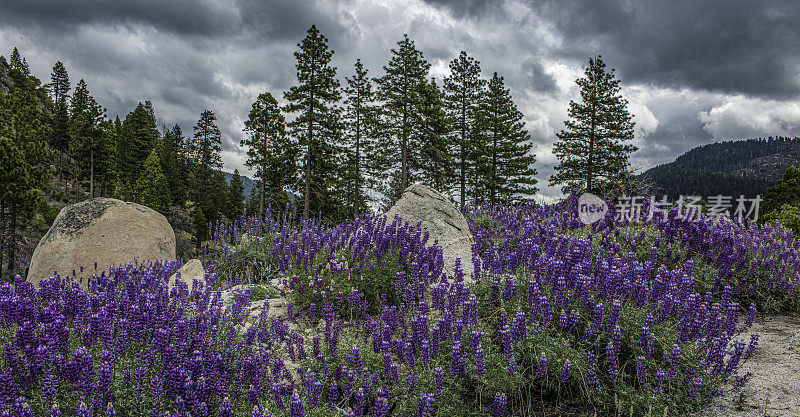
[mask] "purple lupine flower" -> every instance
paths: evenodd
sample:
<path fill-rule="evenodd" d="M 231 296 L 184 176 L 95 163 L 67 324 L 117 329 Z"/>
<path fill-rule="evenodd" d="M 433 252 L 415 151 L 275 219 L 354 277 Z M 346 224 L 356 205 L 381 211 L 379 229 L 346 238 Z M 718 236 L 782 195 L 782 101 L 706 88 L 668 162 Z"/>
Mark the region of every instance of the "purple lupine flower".
<path fill-rule="evenodd" d="M 567 382 L 569 378 L 571 369 L 571 364 L 569 360 L 565 360 L 560 373 L 559 376 L 559 380 L 562 384 Z"/>
<path fill-rule="evenodd" d="M 373 417 L 387 417 L 389 410 L 389 405 L 388 398 L 384 395 L 379 395 L 375 402 L 373 410 Z"/>
<path fill-rule="evenodd" d="M 677 374 L 680 365 L 681 351 L 680 347 L 675 343 L 672 348 L 672 351 L 670 355 L 670 367 L 667 373 L 669 379 L 674 378 Z"/>
<path fill-rule="evenodd" d="M 478 376 L 483 377 L 485 373 L 485 358 L 484 351 L 480 343 L 475 351 L 476 369 L 476 373 Z"/>
<path fill-rule="evenodd" d="M 508 359 L 508 367 L 507 376 L 511 377 L 512 376 L 516 373 L 517 368 L 517 364 L 516 360 L 513 355 Z"/>
<path fill-rule="evenodd" d="M 547 366 L 547 358 L 545 354 L 541 353 L 538 360 L 537 365 L 535 377 L 542 377 L 546 374 Z"/>
<path fill-rule="evenodd" d="M 509 327 L 506 325 L 504 325 L 499 334 L 502 347 L 502 351 L 505 356 L 511 356 L 513 352 L 512 345 L 512 341 Z"/>
<path fill-rule="evenodd" d="M 656 396 L 661 394 L 662 390 L 663 383 L 667 380 L 667 377 L 665 373 L 662 368 L 658 368 L 658 370 L 655 377 L 657 382 L 657 386 L 653 388 L 654 394 Z"/>
<path fill-rule="evenodd" d="M 117 413 L 112 403 L 108 403 L 107 407 L 106 408 L 105 417 L 117 417 Z"/>
<path fill-rule="evenodd" d="M 78 406 L 76 411 L 78 416 L 79 417 L 88 417 L 90 416 L 90 412 L 85 402 L 81 401 Z"/>
<path fill-rule="evenodd" d="M 452 348 L 451 363 L 450 370 L 452 375 L 457 376 L 463 376 L 464 370 L 464 366 L 463 355 L 461 350 L 461 346 L 459 342 L 455 342 Z"/>
<path fill-rule="evenodd" d="M 305 417 L 304 407 L 302 401 L 298 398 L 296 394 L 292 394 L 292 401 L 290 407 L 290 417 Z"/>
<path fill-rule="evenodd" d="M 435 401 L 434 397 L 428 394 L 420 394 L 418 402 L 418 410 L 417 417 L 431 417 L 433 414 L 433 406 Z"/>
<path fill-rule="evenodd" d="M 434 372 L 435 392 L 436 398 L 441 398 L 443 388 L 444 378 L 444 373 L 442 367 L 435 367 Z"/>
<path fill-rule="evenodd" d="M 234 410 L 232 405 L 228 396 L 226 396 L 222 401 L 220 405 L 219 414 L 220 417 L 232 417 Z"/>
<path fill-rule="evenodd" d="M 55 403 L 50 407 L 49 417 L 61 417 L 62 413 L 57 403 Z"/>
<path fill-rule="evenodd" d="M 496 393 L 492 404 L 490 408 L 490 412 L 493 417 L 502 417 L 506 415 L 507 411 L 507 398 L 505 394 L 501 393 Z"/>
<path fill-rule="evenodd" d="M 413 373 L 412 373 L 406 376 L 406 382 L 408 389 L 409 392 L 415 392 L 417 388 L 417 383 L 418 379 L 417 374 Z"/>
<path fill-rule="evenodd" d="M 587 379 L 589 383 L 594 385 L 599 386 L 600 384 L 598 377 L 598 360 L 597 355 L 590 351 L 587 351 Z"/>
<path fill-rule="evenodd" d="M 647 367 L 646 358 L 640 355 L 636 357 L 637 363 L 637 375 L 638 381 L 641 386 L 645 385 L 647 378 Z"/>
<path fill-rule="evenodd" d="M 745 352 L 744 356 L 744 360 L 747 360 L 752 357 L 758 344 L 759 337 L 759 333 L 755 333 L 751 335 L 749 344 L 747 349 Z"/>

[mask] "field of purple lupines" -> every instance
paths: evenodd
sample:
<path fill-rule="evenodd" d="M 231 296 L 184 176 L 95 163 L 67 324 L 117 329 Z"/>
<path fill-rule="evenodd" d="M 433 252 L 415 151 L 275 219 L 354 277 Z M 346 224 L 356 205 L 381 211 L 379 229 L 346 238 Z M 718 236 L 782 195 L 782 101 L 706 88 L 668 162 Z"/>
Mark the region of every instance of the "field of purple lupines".
<path fill-rule="evenodd" d="M 330 229 L 314 222 L 295 222 L 287 211 L 263 220 L 244 217 L 235 223 L 214 225 L 214 241 L 206 249 L 206 284 L 179 285 L 170 292 L 166 282 L 180 262 L 128 265 L 92 280 L 87 293 L 67 277 L 54 277 L 37 288 L 21 279 L 0 287 L 0 409 L 3 416 L 346 416 L 684 415 L 747 382 L 736 370 L 757 349 L 758 335 L 743 343 L 734 340 L 762 312 L 798 311 L 797 273 L 800 269 L 800 246 L 787 229 L 722 222 L 680 220 L 677 212 L 636 225 L 615 222 L 613 209 L 603 221 L 587 227 L 578 220 L 574 196 L 557 205 L 472 207 L 465 211 L 476 243 L 473 247 L 474 283 L 457 270 L 452 279 L 444 278 L 441 249 L 415 225 L 368 214 Z M 290 301 L 286 315 L 270 315 L 269 304 L 279 296 Z M 262 283 L 280 281 L 279 295 L 260 289 Z M 241 287 L 227 303 L 222 294 Z M 264 306 L 251 321 L 255 302 Z"/>

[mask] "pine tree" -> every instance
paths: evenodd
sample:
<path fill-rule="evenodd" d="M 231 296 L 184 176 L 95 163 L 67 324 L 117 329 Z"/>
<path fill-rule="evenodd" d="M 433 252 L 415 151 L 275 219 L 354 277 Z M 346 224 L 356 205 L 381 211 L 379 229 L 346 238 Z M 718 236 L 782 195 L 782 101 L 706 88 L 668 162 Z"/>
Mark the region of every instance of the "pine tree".
<path fill-rule="evenodd" d="M 197 162 L 201 171 L 208 171 L 222 168 L 221 149 L 221 132 L 216 123 L 216 116 L 211 110 L 204 110 L 194 129 L 194 134 L 193 139 L 190 143 L 190 154 Z"/>
<path fill-rule="evenodd" d="M 39 191 L 48 185 L 50 175 L 49 152 L 45 140 L 50 134 L 49 129 L 50 123 L 40 104 L 46 100 L 46 93 L 40 86 L 40 81 L 29 74 L 27 64 L 15 48 L 12 67 L 8 74 L 9 88 L 6 94 L 0 94 L 0 135 L 10 139 L 14 146 L 8 149 L 16 148 L 21 154 L 22 162 L 27 175 L 23 192 L 25 199 L 11 199 L 0 211 L 0 226 L 4 231 L 0 237 L 2 244 L 7 250 L 7 264 L 14 266 L 16 261 L 17 239 L 18 232 L 34 215 L 33 209 L 40 204 L 47 204 L 42 201 Z M 20 160 L 17 156 L 9 160 Z"/>
<path fill-rule="evenodd" d="M 286 205 L 286 188 L 293 184 L 297 175 L 296 159 L 299 152 L 297 142 L 290 139 L 285 133 L 285 120 L 275 99 L 270 93 L 261 93 L 253 104 L 248 118 L 245 122 L 245 131 L 249 136 L 241 141 L 241 146 L 246 147 L 248 157 L 246 165 L 255 169 L 255 176 L 259 181 L 259 204 L 258 212 L 259 218 L 264 218 L 267 204 L 276 207 Z"/>
<path fill-rule="evenodd" d="M 783 205 L 796 206 L 800 206 L 800 170 L 793 166 L 790 166 L 783 175 L 775 184 L 767 189 L 765 194 L 760 217 L 764 217 L 772 212 L 781 209 Z"/>
<path fill-rule="evenodd" d="M 217 117 L 211 110 L 205 110 L 194 127 L 194 136 L 190 142 L 189 153 L 194 163 L 193 169 L 194 177 L 191 197 L 204 213 L 205 219 L 211 222 L 219 219 L 220 211 L 225 201 L 227 186 L 223 174 L 219 171 L 222 167 L 221 150 L 221 133 L 215 122 Z"/>
<path fill-rule="evenodd" d="M 453 144 L 452 137 L 448 135 L 449 124 L 444 105 L 444 94 L 439 88 L 434 79 L 419 87 L 416 106 L 418 111 L 414 113 L 414 120 L 412 132 L 417 139 L 416 144 L 410 152 L 411 156 L 409 164 L 413 176 L 417 178 L 423 183 L 443 192 L 451 187 L 455 169 L 455 160 L 452 150 Z"/>
<path fill-rule="evenodd" d="M 475 155 L 471 139 L 473 136 L 472 131 L 474 127 L 476 110 L 484 91 L 486 83 L 480 76 L 480 64 L 474 58 L 467 56 L 466 52 L 462 51 L 458 57 L 449 63 L 450 76 L 445 79 L 444 87 L 445 93 L 445 101 L 449 115 L 452 121 L 452 133 L 454 137 L 454 141 L 458 146 L 459 159 L 458 163 L 460 194 L 460 201 L 462 208 L 465 204 L 468 191 L 466 180 L 467 172 L 473 170 L 475 163 L 471 156 Z"/>
<path fill-rule="evenodd" d="M 8 259 L 7 270 L 12 274 L 14 267 L 15 239 L 17 231 L 17 224 L 10 217 L 27 205 L 31 205 L 36 199 L 36 190 L 32 188 L 32 182 L 29 174 L 28 165 L 24 154 L 9 137 L 0 136 L 0 282 L 3 278 L 3 261 Z M 8 248 L 8 256 L 5 255 Z"/>
<path fill-rule="evenodd" d="M 391 197 L 397 197 L 412 181 L 409 161 L 412 157 L 411 150 L 420 148 L 416 145 L 420 137 L 414 137 L 413 121 L 423 119 L 419 112 L 419 93 L 425 88 L 430 64 L 425 60 L 421 51 L 417 50 L 412 40 L 405 34 L 402 40 L 397 42 L 398 48 L 391 50 L 392 57 L 387 65 L 383 67 L 385 74 L 375 80 L 378 86 L 378 97 L 382 104 L 381 111 L 382 123 L 381 136 L 390 140 L 382 144 L 386 153 L 386 160 L 382 161 L 385 170 L 396 177 L 388 186 L 384 185 L 384 192 Z"/>
<path fill-rule="evenodd" d="M 328 49 L 328 39 L 313 25 L 307 32 L 305 39 L 298 44 L 299 51 L 295 51 L 298 85 L 290 88 L 283 96 L 288 102 L 284 110 L 290 113 L 297 113 L 296 118 L 287 124 L 291 136 L 296 138 L 304 152 L 301 179 L 304 185 L 302 194 L 304 200 L 303 219 L 308 219 L 310 212 L 321 212 L 326 219 L 330 220 L 336 216 L 332 212 L 342 204 L 337 185 L 338 175 L 336 162 L 340 151 L 339 146 L 340 135 L 339 116 L 335 104 L 340 99 L 339 82 L 336 76 L 336 68 L 331 65 L 333 51 Z"/>
<path fill-rule="evenodd" d="M 168 182 L 161 169 L 158 153 L 153 149 L 145 162 L 143 171 L 136 183 L 135 188 L 135 201 L 163 214 L 166 215 L 170 204 L 170 196 Z"/>
<path fill-rule="evenodd" d="M 606 73 L 606 67 L 600 56 L 589 60 L 589 65 L 585 70 L 585 77 L 575 81 L 581 88 L 581 104 L 571 100 L 569 110 L 570 120 L 565 121 L 566 130 L 562 130 L 557 134 L 558 140 L 554 147 L 554 153 L 559 160 L 555 173 L 550 179 L 550 185 L 564 184 L 561 189 L 565 192 L 573 188 L 592 192 L 598 192 L 619 186 L 615 180 L 620 174 L 629 170 L 629 154 L 638 149 L 627 142 L 633 141 L 634 123 L 627 109 L 628 102 L 620 94 L 620 81 L 615 78 L 613 69 Z"/>
<path fill-rule="evenodd" d="M 176 123 L 171 130 L 165 130 L 159 148 L 159 159 L 161 163 L 161 169 L 167 179 L 169 186 L 170 199 L 172 204 L 180 206 L 185 202 L 187 190 L 186 181 L 186 169 L 185 160 L 183 157 L 183 149 L 185 142 L 180 128 Z"/>
<path fill-rule="evenodd" d="M 373 178 L 377 175 L 375 161 L 379 160 L 374 157 L 380 153 L 376 142 L 377 108 L 374 103 L 375 97 L 371 81 L 368 76 L 368 72 L 358 58 L 355 65 L 355 74 L 351 77 L 346 77 L 347 87 L 343 88 L 345 94 L 343 118 L 342 118 L 344 130 L 346 174 L 345 185 L 349 195 L 350 217 L 366 209 L 366 202 L 365 189 L 373 182 L 368 180 Z"/>
<path fill-rule="evenodd" d="M 143 169 L 143 165 L 149 155 L 158 143 L 159 134 L 151 102 L 147 101 L 143 103 L 138 103 L 137 107 L 127 115 L 121 126 L 121 133 L 118 137 L 119 164 L 122 181 L 130 187 L 139 177 Z"/>
<path fill-rule="evenodd" d="M 535 156 L 530 153 L 532 147 L 530 137 L 524 127 L 523 116 L 514 103 L 509 89 L 505 87 L 503 78 L 494 73 L 476 112 L 475 145 L 476 172 L 478 176 L 478 181 L 475 188 L 476 200 L 480 203 L 496 204 L 500 198 L 516 200 L 527 200 L 537 192 L 534 166 Z"/>
<path fill-rule="evenodd" d="M 238 169 L 235 169 L 229 185 L 227 202 L 226 207 L 227 211 L 226 216 L 232 220 L 237 219 L 243 214 L 245 203 L 244 186 L 240 175 Z"/>
<path fill-rule="evenodd" d="M 61 61 L 57 61 L 52 69 L 51 76 L 51 83 L 47 85 L 52 97 L 52 102 L 57 103 L 65 101 L 71 88 L 68 74 L 64 65 Z"/>
<path fill-rule="evenodd" d="M 54 66 L 51 73 L 51 83 L 47 85 L 48 90 L 50 91 L 53 105 L 52 112 L 52 132 L 50 140 L 51 145 L 56 151 L 65 152 L 68 150 L 69 137 L 68 139 L 69 120 L 67 97 L 71 88 L 68 74 L 65 67 L 60 60 Z"/>
<path fill-rule="evenodd" d="M 76 186 L 82 175 L 88 174 L 90 182 L 90 198 L 94 198 L 94 187 L 95 159 L 98 154 L 98 148 L 102 145 L 102 141 L 109 138 L 103 138 L 101 126 L 104 120 L 104 111 L 90 94 L 84 80 L 80 80 L 71 101 L 69 134 L 70 132 L 70 152 L 75 162 L 75 180 Z M 76 187 L 76 202 L 80 198 Z"/>
<path fill-rule="evenodd" d="M 29 66 L 24 58 L 22 58 L 17 48 L 14 47 L 11 54 L 9 63 L 12 69 L 21 73 L 26 76 L 30 74 Z"/>

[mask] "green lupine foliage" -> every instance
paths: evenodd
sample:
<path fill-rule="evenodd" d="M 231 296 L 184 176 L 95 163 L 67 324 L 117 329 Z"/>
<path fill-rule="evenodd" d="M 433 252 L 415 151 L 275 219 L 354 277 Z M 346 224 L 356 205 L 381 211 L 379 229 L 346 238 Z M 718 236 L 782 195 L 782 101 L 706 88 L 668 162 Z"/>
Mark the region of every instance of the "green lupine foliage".
<path fill-rule="evenodd" d="M 553 152 L 559 160 L 555 173 L 550 179 L 550 185 L 562 185 L 562 189 L 565 193 L 572 189 L 585 190 L 597 193 L 620 187 L 616 179 L 620 177 L 620 172 L 629 171 L 629 155 L 638 148 L 630 143 L 634 137 L 634 123 L 627 109 L 628 102 L 620 94 L 620 81 L 615 77 L 613 68 L 609 73 L 601 57 L 589 59 L 589 65 L 585 70 L 585 76 L 575 81 L 580 88 L 581 102 L 570 101 L 568 114 L 570 119 L 564 122 L 566 128 L 558 133 Z"/>

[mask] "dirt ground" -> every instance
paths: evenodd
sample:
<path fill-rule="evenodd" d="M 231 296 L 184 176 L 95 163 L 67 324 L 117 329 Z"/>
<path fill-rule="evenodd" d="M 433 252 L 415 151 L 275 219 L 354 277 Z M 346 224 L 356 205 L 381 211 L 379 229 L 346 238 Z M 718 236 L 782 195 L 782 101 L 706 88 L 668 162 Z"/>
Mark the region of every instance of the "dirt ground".
<path fill-rule="evenodd" d="M 746 335 L 742 335 L 743 340 L 749 340 L 750 333 L 760 333 L 759 344 L 753 357 L 740 368 L 740 375 L 751 372 L 752 376 L 745 386 L 738 392 L 729 392 L 724 396 L 713 401 L 712 405 L 694 416 L 701 417 L 721 417 L 725 416 L 742 417 L 800 417 L 800 316 L 774 316 L 766 317 L 756 322 Z M 726 391 L 731 391 L 729 386 Z"/>

